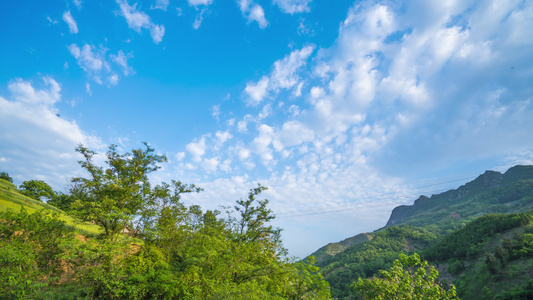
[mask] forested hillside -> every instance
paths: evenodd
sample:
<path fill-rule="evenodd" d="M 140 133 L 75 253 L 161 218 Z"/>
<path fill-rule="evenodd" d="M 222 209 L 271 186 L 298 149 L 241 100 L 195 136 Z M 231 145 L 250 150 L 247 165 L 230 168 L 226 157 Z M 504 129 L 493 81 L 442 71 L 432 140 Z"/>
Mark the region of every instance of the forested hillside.
<path fill-rule="evenodd" d="M 429 197 L 422 196 L 411 206 L 401 206 L 394 209 L 386 226 L 371 233 L 360 234 L 341 242 L 327 245 L 312 254 L 317 257 L 317 263 L 326 279 L 330 284 L 333 297 L 340 298 L 353 298 L 356 293 L 350 285 L 359 278 L 365 278 L 377 275 L 380 270 L 391 268 L 394 260 L 399 258 L 401 253 L 407 254 L 420 253 L 422 257 L 437 266 L 441 274 L 440 279 L 448 284 L 455 283 L 460 297 L 466 299 L 476 299 L 474 287 L 484 289 L 486 298 L 523 295 L 522 291 L 532 284 L 527 280 L 532 273 L 531 232 L 531 209 L 533 205 L 533 166 L 515 166 L 503 174 L 492 171 L 487 171 L 474 180 L 454 190 Z M 507 274 L 513 278 L 512 285 L 502 280 Z"/>
<path fill-rule="evenodd" d="M 201 188 L 176 181 L 153 186 L 146 175 L 156 171 L 167 157 L 154 154 L 154 150 L 146 145 L 145 149 L 138 149 L 122 154 L 112 145 L 109 149 L 105 168 L 94 164 L 93 157 L 96 153 L 82 146 L 77 149 L 85 158 L 79 164 L 87 171 L 88 177 L 74 178 L 68 194 L 55 193 L 46 183 L 30 179 L 18 187 L 14 186 L 6 172 L 1 172 L 0 185 L 0 299 L 328 299 L 330 295 L 329 285 L 320 274 L 312 258 L 301 262 L 290 261 L 280 239 L 280 230 L 269 225 L 274 216 L 268 206 L 268 200 L 259 198 L 266 187 L 259 185 L 251 189 L 247 197 L 236 201 L 235 206 L 224 211 L 204 211 L 197 205 L 185 206 L 180 200 L 184 193 L 201 192 Z M 88 221 L 96 228 L 93 232 L 80 227 Z M 42 203 L 43 197 L 61 208 Z"/>

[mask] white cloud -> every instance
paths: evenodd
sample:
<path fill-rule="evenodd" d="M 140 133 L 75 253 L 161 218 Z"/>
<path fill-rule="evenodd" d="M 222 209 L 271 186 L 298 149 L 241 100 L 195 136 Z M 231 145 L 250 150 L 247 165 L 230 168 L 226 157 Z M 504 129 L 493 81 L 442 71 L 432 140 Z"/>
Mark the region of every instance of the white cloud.
<path fill-rule="evenodd" d="M 200 140 L 196 142 L 192 142 L 188 144 L 187 144 L 186 148 L 192 156 L 194 161 L 196 162 L 200 162 L 202 158 L 202 157 L 206 152 L 206 140 L 204 135 Z"/>
<path fill-rule="evenodd" d="M 249 23 L 256 21 L 261 29 L 268 27 L 268 22 L 265 17 L 264 11 L 262 7 L 251 0 L 237 0 L 238 5 L 242 13 L 247 19 Z"/>
<path fill-rule="evenodd" d="M 248 19 L 251 23 L 251 21 L 255 21 L 258 23 L 259 27 L 263 29 L 267 27 L 268 23 L 265 17 L 264 11 L 262 7 L 260 5 L 256 4 L 252 6 L 248 15 Z"/>
<path fill-rule="evenodd" d="M 52 185 L 55 189 L 63 190 L 68 179 L 78 172 L 77 162 L 78 158 L 74 150 L 77 144 L 81 143 L 94 149 L 103 147 L 100 141 L 97 137 L 85 134 L 74 121 L 70 121 L 59 117 L 59 111 L 56 107 L 57 103 L 61 101 L 60 86 L 52 77 L 43 77 L 44 89 L 35 89 L 32 83 L 21 79 L 12 80 L 7 86 L 11 94 L 11 99 L 0 97 L 0 142 L 2 146 L 0 150 L 0 157 L 9 157 L 10 159 L 4 163 L 3 168 L 10 173 L 15 180 L 20 182 L 31 179 L 41 179 Z"/>
<path fill-rule="evenodd" d="M 217 168 L 218 167 L 220 163 L 218 158 L 217 157 L 213 157 L 213 158 L 203 160 L 203 164 L 204 168 L 207 172 L 212 173 L 216 172 Z"/>
<path fill-rule="evenodd" d="M 155 25 L 155 24 L 150 27 L 150 33 L 154 43 L 159 44 L 162 40 L 163 37 L 165 33 L 165 27 L 162 25 Z"/>
<path fill-rule="evenodd" d="M 211 114 L 218 122 L 219 120 L 219 119 L 221 112 L 220 108 L 220 104 L 216 105 L 213 105 L 211 110 Z"/>
<path fill-rule="evenodd" d="M 107 83 L 114 85 L 118 84 L 119 77 L 108 61 L 107 54 L 107 49 L 101 46 L 98 48 L 92 45 L 86 44 L 81 48 L 75 44 L 70 44 L 68 49 L 72 56 L 76 59 L 78 64 L 93 80 L 99 84 L 104 84 L 102 78 L 106 78 Z M 112 54 L 109 55 L 109 60 L 117 64 L 121 68 L 124 75 L 127 76 L 135 72 L 128 64 L 127 59 L 133 57 L 131 53 L 126 55 L 120 50 L 116 55 Z"/>
<path fill-rule="evenodd" d="M 284 148 L 285 147 L 289 147 L 299 145 L 305 142 L 310 142 L 314 140 L 314 132 L 304 126 L 301 122 L 297 121 L 289 121 L 284 123 L 281 130 L 279 134 L 279 138 Z"/>
<path fill-rule="evenodd" d="M 169 0 L 156 0 L 155 3 L 155 5 L 151 8 L 156 9 L 160 9 L 166 11 L 169 5 Z"/>
<path fill-rule="evenodd" d="M 119 78 L 117 74 L 113 73 L 114 74 L 111 74 L 108 78 L 109 83 L 112 85 L 117 85 L 119 80 Z"/>
<path fill-rule="evenodd" d="M 81 9 L 82 7 L 82 1 L 80 0 L 73 0 L 73 2 L 78 9 Z"/>
<path fill-rule="evenodd" d="M 175 156 L 177 161 L 182 161 L 185 157 L 185 153 L 183 152 L 177 152 Z"/>
<path fill-rule="evenodd" d="M 133 73 L 133 68 L 131 68 L 128 64 L 128 58 L 133 58 L 133 55 L 129 52 L 126 56 L 122 50 L 118 50 L 120 51 L 115 55 L 113 54 L 109 55 L 110 59 L 117 64 L 123 69 L 123 73 L 126 77 L 127 76 Z"/>
<path fill-rule="evenodd" d="M 270 145 L 272 144 L 274 137 L 274 129 L 266 124 L 262 124 L 258 126 L 259 135 L 252 141 L 251 146 L 255 153 L 261 156 L 264 166 L 270 166 L 274 158 Z"/>
<path fill-rule="evenodd" d="M 224 143 L 233 137 L 230 133 L 226 131 L 222 132 L 221 131 L 217 131 L 215 134 L 216 138 L 218 139 L 219 143 L 223 144 Z"/>
<path fill-rule="evenodd" d="M 127 0 L 115 0 L 120 7 L 122 16 L 127 20 L 128 27 L 140 33 L 142 28 L 148 29 L 155 44 L 157 44 L 161 42 L 165 32 L 165 29 L 163 25 L 157 25 L 151 22 L 150 17 L 145 13 L 137 9 L 137 2 L 131 6 L 128 4 Z"/>
<path fill-rule="evenodd" d="M 309 12 L 310 10 L 309 6 L 308 5 L 313 1 L 311 0 L 273 0 L 273 3 L 279 7 L 284 13 L 292 14 L 305 12 Z"/>
<path fill-rule="evenodd" d="M 51 25 L 54 25 L 58 23 L 57 20 L 55 20 L 51 19 L 48 15 L 46 18 Z"/>
<path fill-rule="evenodd" d="M 238 156 L 240 160 L 245 160 L 249 158 L 250 158 L 251 154 L 249 150 L 244 148 L 240 148 L 238 152 Z"/>
<path fill-rule="evenodd" d="M 91 96 L 92 96 L 92 92 L 91 87 L 89 83 L 86 83 L 86 92 Z"/>
<path fill-rule="evenodd" d="M 267 118 L 272 112 L 271 104 L 269 103 L 267 104 L 266 104 L 258 115 L 257 118 L 257 120 L 261 120 Z"/>
<path fill-rule="evenodd" d="M 188 4 L 191 6 L 199 6 L 204 5 L 202 6 L 207 6 L 211 4 L 212 4 L 212 0 L 187 0 Z"/>
<path fill-rule="evenodd" d="M 242 133 L 247 131 L 247 127 L 248 123 L 252 117 L 251 115 L 245 115 L 242 120 L 237 123 L 237 130 Z"/>
<path fill-rule="evenodd" d="M 199 14 L 198 13 L 193 24 L 193 28 L 196 30 L 198 30 L 200 28 L 201 24 L 203 21 L 203 14 L 208 10 L 205 8 L 201 10 Z"/>
<path fill-rule="evenodd" d="M 101 49 L 94 51 L 92 50 L 96 50 L 93 46 L 86 44 L 80 49 L 76 44 L 71 44 L 68 48 L 70 52 L 78 61 L 78 63 L 84 70 L 89 71 L 96 72 L 100 71 L 104 67 L 105 61 L 105 55 L 106 49 Z"/>
<path fill-rule="evenodd" d="M 269 86 L 269 78 L 265 76 L 263 76 L 261 80 L 260 80 L 256 83 L 250 83 L 252 82 L 247 83 L 246 87 L 244 91 L 249 97 L 247 102 L 252 105 L 256 105 L 260 103 L 266 97 L 268 88 Z"/>
<path fill-rule="evenodd" d="M 294 116 L 298 116 L 302 113 L 301 112 L 300 108 L 296 105 L 292 105 L 290 106 L 288 111 Z"/>
<path fill-rule="evenodd" d="M 63 20 L 68 24 L 70 33 L 78 34 L 78 28 L 76 23 L 72 16 L 70 11 L 66 11 L 63 15 Z"/>
<path fill-rule="evenodd" d="M 248 97 L 245 100 L 252 105 L 256 105 L 263 101 L 267 96 L 269 91 L 277 92 L 282 89 L 290 89 L 296 86 L 296 90 L 300 90 L 302 82 L 297 72 L 304 66 L 306 65 L 307 61 L 314 50 L 314 46 L 306 46 L 299 50 L 295 50 L 282 59 L 275 62 L 273 70 L 269 76 L 264 76 L 256 83 L 248 82 L 244 91 Z"/>

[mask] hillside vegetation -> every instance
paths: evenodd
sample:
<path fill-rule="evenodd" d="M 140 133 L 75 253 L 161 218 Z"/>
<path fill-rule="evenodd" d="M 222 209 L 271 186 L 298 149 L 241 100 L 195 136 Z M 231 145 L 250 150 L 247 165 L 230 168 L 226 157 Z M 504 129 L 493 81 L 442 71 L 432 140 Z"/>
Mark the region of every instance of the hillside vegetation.
<path fill-rule="evenodd" d="M 300 262 L 291 261 L 281 243 L 280 230 L 269 225 L 274 216 L 269 208 L 267 199 L 258 199 L 266 187 L 259 185 L 251 189 L 246 198 L 237 200 L 235 206 L 224 211 L 203 211 L 198 205 L 186 206 L 180 201 L 182 194 L 202 191 L 194 185 L 174 181 L 153 186 L 146 175 L 159 169 L 159 164 L 166 162 L 166 157 L 154 154 L 151 147 L 120 154 L 114 145 L 108 149 L 106 167 L 96 166 L 92 160 L 94 152 L 80 145 L 77 150 L 85 157 L 79 164 L 89 173 L 87 177 L 73 178 L 69 195 L 53 192 L 45 182 L 34 180 L 25 181 L 18 189 L 8 181 L 0 179 L 0 299 L 330 299 L 329 285 L 318 271 L 313 258 Z M 63 210 L 38 201 L 46 196 L 51 202 L 61 206 Z M 87 229 L 81 225 L 83 220 L 98 224 Z M 2 172 L 3 178 L 11 179 L 6 172 Z M 36 198 L 22 196 L 23 191 Z"/>
<path fill-rule="evenodd" d="M 29 197 L 21 194 L 15 185 L 7 181 L 0 178 L 0 211 L 12 210 L 17 212 L 23 209 L 30 213 L 43 210 L 50 214 L 56 213 L 58 219 L 65 222 L 67 225 L 79 232 L 88 235 L 95 235 L 101 233 L 101 228 L 88 222 L 83 222 L 67 214 L 60 209 Z"/>
<path fill-rule="evenodd" d="M 478 299 L 474 287 L 484 289 L 486 299 L 506 297 L 513 294 L 515 298 L 530 285 L 532 257 L 530 252 L 531 210 L 533 206 L 533 166 L 515 166 L 503 174 L 492 171 L 487 171 L 474 180 L 454 190 L 429 197 L 423 196 L 416 200 L 412 206 L 400 206 L 394 209 L 386 226 L 371 233 L 360 234 L 338 243 L 331 243 L 311 254 L 317 258 L 317 263 L 326 279 L 330 284 L 333 298 L 351 299 L 358 293 L 352 289 L 352 283 L 361 278 L 367 278 L 375 276 L 382 270 L 390 269 L 401 254 L 420 253 L 422 257 L 437 266 L 441 275 L 439 278 L 447 284 L 455 283 L 459 297 L 466 299 Z M 507 273 L 512 274 L 512 282 L 503 281 Z M 507 248 L 502 245 L 502 237 L 505 233 Z M 515 248 L 511 250 L 511 243 Z M 493 263 L 493 256 L 497 261 Z"/>

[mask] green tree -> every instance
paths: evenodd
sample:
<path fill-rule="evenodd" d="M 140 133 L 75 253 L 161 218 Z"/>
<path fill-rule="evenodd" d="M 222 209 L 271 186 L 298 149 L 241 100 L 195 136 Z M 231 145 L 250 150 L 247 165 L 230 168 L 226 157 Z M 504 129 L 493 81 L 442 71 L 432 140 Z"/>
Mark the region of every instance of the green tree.
<path fill-rule="evenodd" d="M 72 233 L 69 227 L 55 215 L 43 210 L 30 214 L 23 207 L 20 212 L 13 212 L 12 210 L 0 211 L 0 294 L 2 299 L 35 299 L 31 294 L 39 295 L 45 287 L 59 283 L 61 274 L 65 273 L 63 256 L 66 251 L 66 241 L 72 240 Z"/>
<path fill-rule="evenodd" d="M 40 201 L 44 198 L 48 201 L 53 198 L 56 194 L 50 186 L 45 182 L 41 180 L 31 180 L 25 181 L 19 187 L 20 192 L 25 195 L 36 200 Z"/>
<path fill-rule="evenodd" d="M 490 273 L 495 274 L 497 273 L 497 262 L 496 258 L 492 253 L 488 252 L 487 251 L 485 262 L 490 272 Z"/>
<path fill-rule="evenodd" d="M 267 199 L 261 200 L 256 200 L 256 196 L 269 188 L 259 185 L 258 183 L 258 187 L 251 189 L 247 199 L 241 199 L 237 201 L 237 205 L 233 208 L 239 213 L 240 217 L 236 225 L 237 240 L 243 243 L 252 242 L 258 239 L 267 239 L 279 235 L 280 231 L 267 224 L 275 218 L 271 210 L 267 208 L 269 202 Z"/>
<path fill-rule="evenodd" d="M 495 250 L 495 255 L 500 261 L 502 268 L 506 267 L 505 266 L 505 252 L 501 246 L 500 245 L 496 245 Z"/>
<path fill-rule="evenodd" d="M 381 270 L 378 278 L 364 279 L 360 278 L 352 286 L 357 295 L 358 299 L 458 299 L 454 285 L 447 291 L 437 282 L 438 272 L 433 266 L 429 266 L 427 261 L 421 261 L 420 256 L 416 253 L 411 256 L 400 254 L 400 260 L 394 260 L 394 266 L 387 271 Z"/>
<path fill-rule="evenodd" d="M 302 261 L 294 264 L 294 269 L 296 272 L 291 279 L 290 283 L 291 289 L 286 296 L 287 299 L 330 299 L 331 295 L 330 292 L 330 288 L 328 283 L 319 271 L 319 267 L 315 266 L 315 256 L 311 256 Z"/>
<path fill-rule="evenodd" d="M 74 195 L 62 193 L 60 192 L 56 192 L 54 196 L 50 199 L 46 203 L 54 206 L 64 211 L 69 211 L 71 208 L 71 204 L 77 199 Z"/>
<path fill-rule="evenodd" d="M 13 179 L 11 178 L 7 172 L 2 171 L 1 173 L 0 171 L 0 179 L 6 180 L 7 181 L 11 183 L 13 183 Z"/>
<path fill-rule="evenodd" d="M 78 199 L 75 204 L 79 215 L 82 219 L 94 221 L 104 228 L 106 237 L 113 239 L 137 216 L 142 215 L 143 211 L 155 197 L 148 178 L 149 174 L 159 169 L 158 163 L 167 162 L 166 156 L 154 154 L 154 149 L 144 143 L 146 149 L 138 149 L 120 154 L 116 145 L 111 145 L 106 154 L 107 158 L 106 163 L 108 168 L 99 167 L 94 163 L 93 158 L 96 153 L 79 144 L 76 151 L 83 155 L 84 159 L 78 162 L 89 174 L 89 178 L 79 177 L 72 179 L 75 188 L 70 192 L 76 195 Z"/>

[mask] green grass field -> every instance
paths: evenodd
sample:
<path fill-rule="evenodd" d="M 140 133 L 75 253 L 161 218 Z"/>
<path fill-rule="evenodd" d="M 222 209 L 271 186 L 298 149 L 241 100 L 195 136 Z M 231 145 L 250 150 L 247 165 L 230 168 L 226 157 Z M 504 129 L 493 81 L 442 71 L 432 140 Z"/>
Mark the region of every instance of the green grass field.
<path fill-rule="evenodd" d="M 81 223 L 74 218 L 68 215 L 61 210 L 55 207 L 39 201 L 30 198 L 20 194 L 16 186 L 5 180 L 0 179 L 0 211 L 10 209 L 15 211 L 19 211 L 23 207 L 30 213 L 43 209 L 47 210 L 51 213 L 55 212 L 59 214 L 59 219 L 65 221 L 70 226 L 71 226 L 81 233 L 86 234 L 90 234 L 92 235 L 101 233 L 100 227 L 90 223 L 86 222 Z"/>

